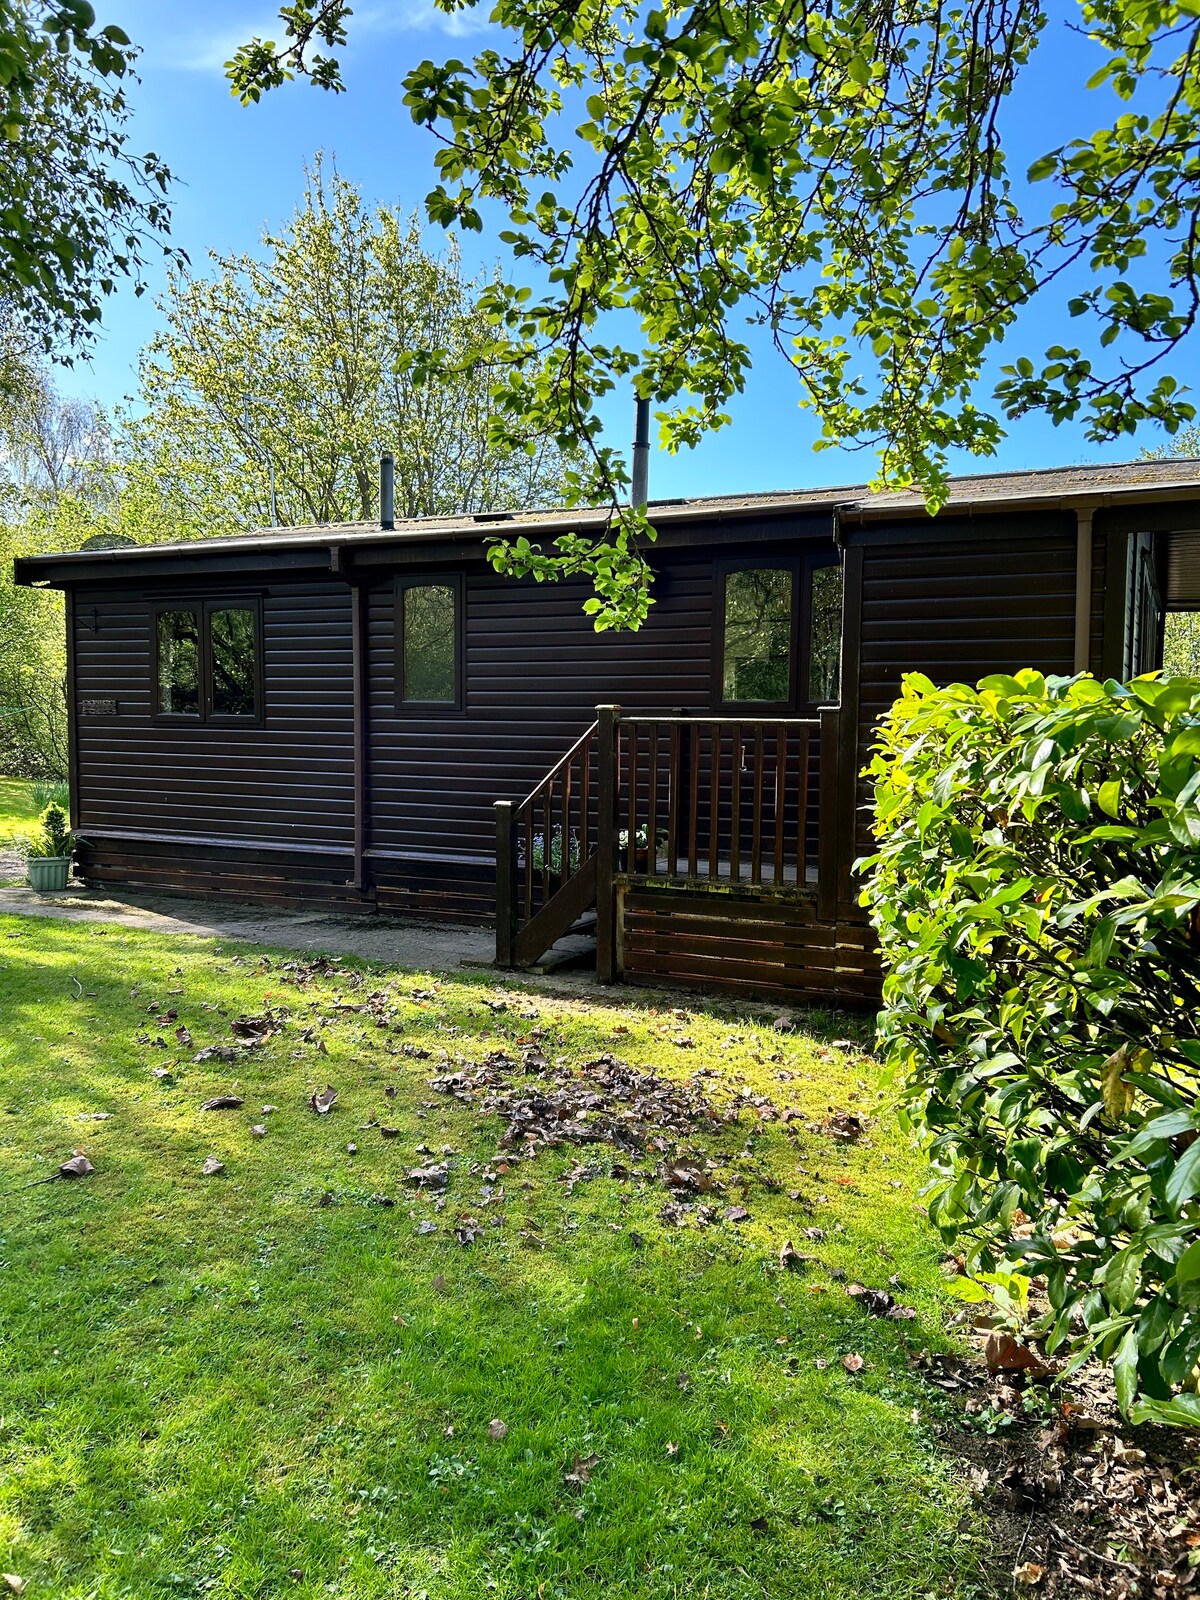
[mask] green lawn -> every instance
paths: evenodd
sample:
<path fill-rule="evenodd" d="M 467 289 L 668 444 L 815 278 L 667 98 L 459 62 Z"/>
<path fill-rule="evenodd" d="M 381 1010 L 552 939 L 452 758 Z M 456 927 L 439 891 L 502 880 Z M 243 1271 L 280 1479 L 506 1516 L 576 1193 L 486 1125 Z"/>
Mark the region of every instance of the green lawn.
<path fill-rule="evenodd" d="M 37 810 L 34 803 L 32 782 L 25 779 L 0 777 L 0 841 L 7 839 L 15 829 L 22 829 L 36 818 Z"/>
<path fill-rule="evenodd" d="M 0 921 L 0 1571 L 23 1577 L 34 1600 L 153 1600 L 184 1596 L 549 1600 L 851 1600 L 972 1594 L 986 1535 L 933 1431 L 938 1401 L 909 1369 L 910 1352 L 944 1342 L 938 1249 L 913 1200 L 914 1164 L 883 1119 L 846 1145 L 819 1128 L 833 1110 L 874 1111 L 869 1064 L 828 1041 L 864 1024 L 816 1017 L 811 1036 L 618 991 L 609 1004 L 551 998 L 485 977 L 421 976 L 349 962 L 314 971 L 287 954 L 38 919 Z M 478 1065 L 500 1050 L 517 1064 L 492 1068 L 528 1096 L 561 1091 L 563 1075 L 608 1052 L 674 1082 L 692 1076 L 720 1107 L 747 1093 L 801 1113 L 789 1121 L 746 1108 L 731 1125 L 631 1154 L 602 1143 L 522 1153 L 498 1146 L 504 1120 L 429 1087 L 432 1076 Z M 702 1170 L 706 1156 L 719 1186 L 664 1223 L 672 1193 L 653 1174 L 664 1160 Z M 918 1313 L 913 1322 L 869 1318 L 844 1290 L 851 1279 L 892 1290 Z M 79 1147 L 95 1162 L 94 1176 L 17 1191 Z M 445 1202 L 405 1186 L 406 1172 L 447 1162 Z M 230 1022 L 271 1012 L 277 1032 L 246 1050 Z M 307 1096 L 328 1083 L 340 1092 L 330 1115 L 314 1115 Z M 785 1271 L 778 1256 L 787 1239 L 813 1260 Z M 202 1112 L 207 1097 L 244 1095 L 243 1109 Z M 237 1060 L 192 1060 L 209 1045 L 234 1046 Z M 699 1227 L 695 1205 L 712 1205 L 716 1220 Z"/>

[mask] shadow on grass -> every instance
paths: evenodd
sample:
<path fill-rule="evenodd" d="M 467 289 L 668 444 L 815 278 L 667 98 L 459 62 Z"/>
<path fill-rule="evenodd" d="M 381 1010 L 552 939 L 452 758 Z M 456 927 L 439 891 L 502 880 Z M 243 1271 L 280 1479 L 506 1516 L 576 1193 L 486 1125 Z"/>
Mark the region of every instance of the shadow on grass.
<path fill-rule="evenodd" d="M 907 1198 L 905 1159 L 884 1140 L 847 1152 L 809 1134 L 794 1144 L 776 1124 L 738 1126 L 723 1147 L 781 1185 L 752 1182 L 743 1227 L 667 1228 L 658 1216 L 665 1191 L 604 1176 L 568 1186 L 566 1175 L 598 1152 L 551 1151 L 490 1180 L 471 1165 L 495 1160 L 499 1122 L 429 1092 L 439 1048 L 474 1059 L 539 1027 L 542 1047 L 581 1061 L 601 1047 L 680 1074 L 704 1063 L 816 1101 L 853 1089 L 854 1065 L 818 1060 L 810 1040 L 755 1031 L 731 1045 L 729 1018 L 689 1017 L 689 1050 L 663 1039 L 650 996 L 597 1008 L 465 978 L 391 981 L 389 1029 L 346 1009 L 384 979 L 324 978 L 298 991 L 276 961 L 151 937 L 46 923 L 18 940 L 0 938 L 0 996 L 5 1008 L 0 1162 L 16 1177 L 83 1141 L 98 1165 L 95 1178 L 7 1197 L 3 1215 L 0 1562 L 57 1596 L 275 1595 L 568 1597 L 912 1597 L 957 1591 L 975 1559 L 957 1537 L 961 1495 L 915 1409 L 926 1401 L 908 1366 L 909 1347 L 939 1342 L 937 1254 Z M 176 1008 L 198 1047 L 230 1037 L 226 1016 L 288 1006 L 284 1031 L 230 1066 L 184 1059 L 163 1011 Z M 833 1274 L 901 1276 L 921 1317 L 909 1325 L 865 1319 Z M 814 1216 L 825 1234 L 804 1273 L 781 1270 L 777 1244 Z M 453 1166 L 448 1197 L 409 1195 L 402 1180 L 408 1165 L 438 1158 Z M 342 1091 L 330 1118 L 312 1116 L 304 1094 L 326 1080 Z M 201 1114 L 200 1100 L 236 1086 L 243 1111 Z M 464 1212 L 483 1228 L 467 1249 L 452 1234 Z M 202 1179 L 198 1164 L 211 1149 L 227 1164 L 221 1177 Z M 264 1103 L 278 1103 L 263 1140 L 248 1134 Z M 174 1060 L 175 1082 L 158 1084 L 148 1069 Z M 852 1350 L 866 1363 L 854 1376 L 841 1363 Z"/>

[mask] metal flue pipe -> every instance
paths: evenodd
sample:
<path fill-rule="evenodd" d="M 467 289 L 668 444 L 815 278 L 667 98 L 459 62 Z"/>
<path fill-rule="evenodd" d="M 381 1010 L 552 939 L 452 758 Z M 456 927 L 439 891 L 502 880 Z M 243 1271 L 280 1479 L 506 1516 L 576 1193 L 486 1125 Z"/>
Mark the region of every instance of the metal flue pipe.
<path fill-rule="evenodd" d="M 380 458 L 380 511 L 379 522 L 381 530 L 392 530 L 394 526 L 394 458 L 392 452 L 384 451 Z"/>
<path fill-rule="evenodd" d="M 636 509 L 644 509 L 648 500 L 648 480 L 650 445 L 650 400 L 638 397 L 636 401 L 636 422 L 632 461 L 631 504 Z"/>

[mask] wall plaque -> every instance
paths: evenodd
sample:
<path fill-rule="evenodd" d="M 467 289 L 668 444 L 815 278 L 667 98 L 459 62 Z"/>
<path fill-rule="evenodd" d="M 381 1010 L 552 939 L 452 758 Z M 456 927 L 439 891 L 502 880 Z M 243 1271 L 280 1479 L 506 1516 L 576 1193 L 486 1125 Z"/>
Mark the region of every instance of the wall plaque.
<path fill-rule="evenodd" d="M 79 708 L 79 714 L 83 717 L 115 716 L 118 711 L 118 703 L 116 699 L 96 698 L 85 698 L 80 701 Z"/>

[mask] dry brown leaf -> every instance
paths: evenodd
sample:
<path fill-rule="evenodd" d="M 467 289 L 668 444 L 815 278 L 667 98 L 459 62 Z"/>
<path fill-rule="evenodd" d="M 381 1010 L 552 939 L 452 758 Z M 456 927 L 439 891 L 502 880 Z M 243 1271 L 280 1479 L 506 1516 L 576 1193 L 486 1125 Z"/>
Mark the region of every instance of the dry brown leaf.
<path fill-rule="evenodd" d="M 597 1454 L 591 1454 L 585 1457 L 574 1455 L 571 1468 L 564 1474 L 564 1482 L 574 1487 L 582 1487 L 590 1481 L 590 1473 L 599 1462 L 600 1458 Z"/>
<path fill-rule="evenodd" d="M 13 1573 L 0 1573 L 0 1582 L 3 1582 L 10 1592 L 19 1595 L 25 1592 L 26 1586 L 26 1580 Z"/>
<path fill-rule="evenodd" d="M 267 1125 L 262 1123 L 251 1125 L 249 1131 L 252 1136 L 258 1138 L 266 1137 L 267 1131 Z"/>
<path fill-rule="evenodd" d="M 310 1108 L 318 1115 L 326 1115 L 331 1111 L 338 1098 L 338 1091 L 330 1085 L 323 1090 L 312 1094 L 309 1099 Z"/>
<path fill-rule="evenodd" d="M 229 1109 L 238 1109 L 245 1103 L 242 1097 L 230 1094 L 214 1096 L 200 1105 L 201 1111 L 211 1111 Z"/>
<path fill-rule="evenodd" d="M 508 1426 L 504 1421 L 498 1418 L 493 1418 L 488 1425 L 488 1431 L 491 1439 L 498 1442 L 503 1441 L 507 1436 L 509 1431 Z"/>
<path fill-rule="evenodd" d="M 1013 1578 L 1015 1583 L 1028 1587 L 1033 1587 L 1040 1583 L 1044 1575 L 1044 1567 L 1033 1561 L 1028 1561 L 1014 1569 Z"/>
<path fill-rule="evenodd" d="M 92 1173 L 95 1169 L 89 1159 L 79 1151 L 72 1158 L 62 1163 L 58 1169 L 59 1176 L 65 1179 L 73 1179 L 82 1177 Z"/>
<path fill-rule="evenodd" d="M 1040 1374 L 1048 1370 L 1044 1362 L 1035 1352 L 1023 1345 L 1007 1332 L 996 1330 L 989 1335 L 985 1348 L 985 1360 L 989 1368 L 995 1371 L 1028 1371 Z"/>
<path fill-rule="evenodd" d="M 842 1363 L 845 1369 L 851 1373 L 856 1373 L 862 1369 L 864 1365 L 864 1358 L 858 1352 L 853 1352 L 846 1355 L 842 1358 Z"/>
<path fill-rule="evenodd" d="M 214 1156 L 210 1155 L 204 1162 L 201 1170 L 203 1175 L 208 1176 L 216 1175 L 225 1171 L 225 1167 L 223 1163 Z"/>

